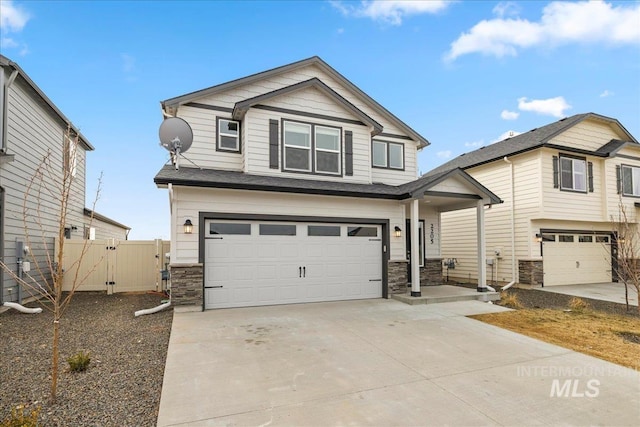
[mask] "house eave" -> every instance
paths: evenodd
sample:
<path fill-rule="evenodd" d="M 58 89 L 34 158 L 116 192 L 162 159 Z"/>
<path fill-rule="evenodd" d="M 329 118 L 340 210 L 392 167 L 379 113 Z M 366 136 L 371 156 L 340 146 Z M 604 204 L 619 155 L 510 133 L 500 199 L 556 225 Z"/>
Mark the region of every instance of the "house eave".
<path fill-rule="evenodd" d="M 6 57 L 0 54 L 0 67 L 10 67 L 17 71 L 19 75 L 24 81 L 41 99 L 54 113 L 55 115 L 77 135 L 82 146 L 87 151 L 92 151 L 96 149 L 91 144 L 73 124 L 58 108 L 51 100 L 36 84 L 18 64 L 10 60 Z"/>

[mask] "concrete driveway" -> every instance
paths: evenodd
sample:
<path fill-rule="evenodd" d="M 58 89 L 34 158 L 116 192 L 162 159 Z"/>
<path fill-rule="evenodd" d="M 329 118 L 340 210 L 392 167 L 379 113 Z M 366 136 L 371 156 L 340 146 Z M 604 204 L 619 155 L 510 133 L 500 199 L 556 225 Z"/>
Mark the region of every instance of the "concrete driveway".
<path fill-rule="evenodd" d="M 623 304 L 625 304 L 625 291 L 623 283 L 613 282 L 608 283 L 590 284 L 567 285 L 549 286 L 535 289 L 548 292 L 552 292 L 580 297 L 613 302 Z M 629 286 L 629 305 L 638 306 L 638 299 L 637 294 L 632 286 Z"/>
<path fill-rule="evenodd" d="M 464 317 L 468 314 L 505 310 L 497 306 L 475 301 L 410 306 L 396 301 L 379 299 L 373 300 L 235 309 L 175 314 L 166 365 L 158 422 L 159 426 L 373 425 L 378 426 L 403 425 L 640 425 L 640 373 Z"/>

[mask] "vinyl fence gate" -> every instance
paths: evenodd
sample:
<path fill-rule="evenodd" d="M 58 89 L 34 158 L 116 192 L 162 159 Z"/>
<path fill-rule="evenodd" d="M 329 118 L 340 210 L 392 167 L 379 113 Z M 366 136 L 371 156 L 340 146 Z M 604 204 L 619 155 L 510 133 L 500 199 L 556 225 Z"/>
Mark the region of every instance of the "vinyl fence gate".
<path fill-rule="evenodd" d="M 64 246 L 63 267 L 64 271 L 63 290 L 70 291 L 77 274 L 77 279 L 81 284 L 77 287 L 76 291 L 105 291 L 109 294 L 120 292 L 164 291 L 167 283 L 163 281 L 162 271 L 167 267 L 168 259 L 164 256 L 170 251 L 170 242 L 161 240 L 139 241 L 107 239 L 89 241 L 81 240 L 66 240 Z M 82 253 L 84 247 L 86 252 L 78 270 L 78 260 Z"/>

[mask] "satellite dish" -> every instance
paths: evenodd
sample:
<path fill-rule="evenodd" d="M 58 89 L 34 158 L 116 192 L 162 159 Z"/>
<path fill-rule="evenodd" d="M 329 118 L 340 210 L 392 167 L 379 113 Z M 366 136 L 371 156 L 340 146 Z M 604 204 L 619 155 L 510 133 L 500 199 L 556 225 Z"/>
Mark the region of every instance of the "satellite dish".
<path fill-rule="evenodd" d="M 178 168 L 178 161 L 180 154 L 188 151 L 191 146 L 193 139 L 193 133 L 189 124 L 183 119 L 176 117 L 171 117 L 164 120 L 160 126 L 159 133 L 160 145 L 169 151 L 172 155 L 177 170 Z"/>

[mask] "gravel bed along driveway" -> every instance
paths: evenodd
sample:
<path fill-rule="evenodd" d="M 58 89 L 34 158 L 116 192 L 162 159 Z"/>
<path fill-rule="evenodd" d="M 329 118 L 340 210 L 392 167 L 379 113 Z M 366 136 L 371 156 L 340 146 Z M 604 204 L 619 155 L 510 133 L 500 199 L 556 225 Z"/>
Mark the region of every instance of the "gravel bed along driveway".
<path fill-rule="evenodd" d="M 526 308 L 567 309 L 571 300 L 574 296 L 564 294 L 549 292 L 533 289 L 522 289 L 513 287 L 504 292 L 517 295 L 518 301 Z M 631 306 L 628 312 L 625 305 L 613 302 L 579 297 L 583 300 L 588 303 L 591 309 L 604 312 L 611 314 L 636 316 L 640 316 L 635 306 Z M 473 289 L 477 288 L 477 284 L 459 283 L 451 282 L 447 284 Z M 494 288 L 500 291 L 500 286 Z M 630 288 L 629 293 L 634 292 Z"/>
<path fill-rule="evenodd" d="M 134 311 L 159 305 L 163 297 L 158 294 L 120 294 L 108 295 L 104 293 L 82 292 L 74 296 L 70 306 L 60 323 L 60 363 L 57 404 L 49 404 L 52 336 L 52 316 L 46 309 L 40 314 L 24 314 L 11 310 L 0 314 L 0 421 L 8 416 L 12 407 L 19 404 L 41 407 L 39 420 L 43 426 L 156 426 L 165 362 L 173 315 L 171 307 L 158 313 L 134 318 Z M 80 350 L 90 351 L 91 361 L 87 372 L 69 373 L 66 358 Z M 34 302 L 26 305 L 30 307 L 41 306 Z"/>

